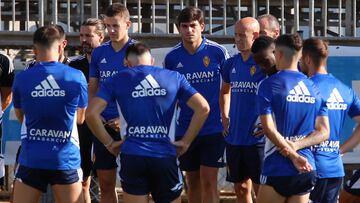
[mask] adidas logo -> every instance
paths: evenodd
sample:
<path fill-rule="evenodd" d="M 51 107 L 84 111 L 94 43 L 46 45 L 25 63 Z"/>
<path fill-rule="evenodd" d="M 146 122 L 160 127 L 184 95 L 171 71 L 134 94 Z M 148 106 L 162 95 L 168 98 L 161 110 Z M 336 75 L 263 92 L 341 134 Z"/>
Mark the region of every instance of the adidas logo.
<path fill-rule="evenodd" d="M 49 75 L 45 80 L 41 81 L 41 83 L 35 87 L 35 90 L 31 92 L 31 96 L 34 97 L 64 97 L 65 95 L 65 91 L 60 89 L 60 88 L 52 75 Z"/>
<path fill-rule="evenodd" d="M 158 83 L 153 77 L 150 73 L 149 75 L 146 76 L 144 80 L 141 81 L 139 85 L 136 86 L 134 91 L 132 93 L 132 97 L 136 98 L 140 97 L 153 96 L 162 96 L 166 95 L 166 89 L 160 88 L 159 84 Z"/>
<path fill-rule="evenodd" d="M 231 73 L 236 73 L 236 72 L 235 68 L 233 68 Z"/>
<path fill-rule="evenodd" d="M 104 58 L 99 62 L 104 64 L 107 63 L 106 59 Z"/>
<path fill-rule="evenodd" d="M 303 81 L 300 81 L 293 89 L 289 91 L 289 95 L 285 99 L 289 102 L 308 103 L 313 104 L 315 103 L 315 97 L 313 97 L 311 96 L 309 91 L 305 85 Z"/>
<path fill-rule="evenodd" d="M 337 88 L 334 88 L 331 93 L 329 98 L 328 99 L 326 104 L 328 108 L 328 109 L 335 110 L 345 110 L 347 109 L 347 105 L 344 101 L 340 93 Z"/>
<path fill-rule="evenodd" d="M 182 68 L 183 66 L 181 62 L 179 62 L 179 64 L 175 67 L 178 68 Z"/>

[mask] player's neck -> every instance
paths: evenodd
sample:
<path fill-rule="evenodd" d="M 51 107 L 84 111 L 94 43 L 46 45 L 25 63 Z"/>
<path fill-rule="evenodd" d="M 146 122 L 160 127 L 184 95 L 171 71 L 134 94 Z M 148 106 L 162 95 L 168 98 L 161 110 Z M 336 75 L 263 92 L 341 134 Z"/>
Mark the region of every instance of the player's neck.
<path fill-rule="evenodd" d="M 65 59 L 65 56 L 63 54 L 61 55 L 60 55 L 58 60 L 61 64 Z"/>
<path fill-rule="evenodd" d="M 196 41 L 191 43 L 189 42 L 187 42 L 183 40 L 183 45 L 185 49 L 186 49 L 188 53 L 193 54 L 195 54 L 198 49 L 201 45 L 203 39 L 201 37 L 200 39 Z"/>
<path fill-rule="evenodd" d="M 85 55 L 86 55 L 87 60 L 90 65 L 91 61 L 91 54 L 86 53 Z"/>
<path fill-rule="evenodd" d="M 51 54 L 53 53 L 49 53 L 43 52 L 45 53 L 38 53 L 36 56 L 36 61 L 39 62 L 50 62 L 57 61 L 59 60 L 59 56 L 57 55 Z"/>
<path fill-rule="evenodd" d="M 252 54 L 250 50 L 244 50 L 246 51 L 241 51 L 240 53 L 242 57 L 242 60 L 245 61 L 246 61 L 250 58 L 251 54 Z"/>
<path fill-rule="evenodd" d="M 120 51 L 128 41 L 129 40 L 129 36 L 127 34 L 124 38 L 118 41 L 111 41 L 111 45 L 112 47 L 115 51 L 116 52 Z"/>
<path fill-rule="evenodd" d="M 309 72 L 310 72 L 310 76 L 312 76 L 316 74 L 328 74 L 328 73 L 325 66 L 323 65 L 316 68 L 311 68 Z"/>
<path fill-rule="evenodd" d="M 298 71 L 298 61 L 296 60 L 292 60 L 294 61 L 284 61 L 279 63 L 279 69 L 282 70 L 297 71 Z"/>

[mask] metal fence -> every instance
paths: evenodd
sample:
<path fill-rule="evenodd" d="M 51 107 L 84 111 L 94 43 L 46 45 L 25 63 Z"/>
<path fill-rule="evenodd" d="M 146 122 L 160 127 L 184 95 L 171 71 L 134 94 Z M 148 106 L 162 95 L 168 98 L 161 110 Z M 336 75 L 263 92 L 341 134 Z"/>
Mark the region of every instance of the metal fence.
<path fill-rule="evenodd" d="M 240 18 L 246 16 L 251 16 L 255 17 L 261 14 L 270 13 L 276 16 L 281 24 L 283 33 L 299 31 L 302 25 L 308 27 L 307 31 L 309 36 L 331 36 L 340 37 L 345 36 L 352 37 L 356 37 L 357 19 L 357 0 L 323 0 L 319 1 L 311 0 L 304 1 L 296 0 L 208 0 L 201 1 L 195 0 L 122 0 L 120 1 L 106 0 L 8 0 L 0 0 L 1 4 L 0 15 L 0 21 L 2 24 L 0 31 L 30 31 L 32 26 L 41 26 L 48 23 L 62 24 L 68 32 L 77 31 L 83 20 L 89 17 L 99 17 L 104 11 L 106 7 L 114 2 L 120 2 L 126 5 L 130 11 L 132 21 L 135 23 L 132 32 L 137 33 L 146 33 L 155 34 L 160 33 L 170 35 L 177 32 L 174 26 L 176 15 L 180 10 L 186 6 L 196 6 L 202 9 L 205 13 L 207 27 L 205 33 L 223 35 L 221 36 L 233 35 L 228 29 Z"/>

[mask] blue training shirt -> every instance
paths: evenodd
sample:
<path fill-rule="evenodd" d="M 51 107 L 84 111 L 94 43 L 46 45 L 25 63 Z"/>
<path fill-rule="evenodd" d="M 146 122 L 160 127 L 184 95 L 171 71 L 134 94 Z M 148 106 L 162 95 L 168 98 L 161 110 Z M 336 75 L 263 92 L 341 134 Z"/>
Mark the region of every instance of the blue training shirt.
<path fill-rule="evenodd" d="M 83 108 L 87 106 L 87 83 L 85 77 L 82 72 L 65 65 L 58 62 L 39 62 L 32 68 L 18 73 L 15 79 L 13 87 L 13 97 L 14 107 L 22 110 L 24 114 L 24 119 L 21 130 L 21 134 L 22 146 L 19 158 L 19 164 L 31 168 L 58 170 L 71 170 L 80 168 L 80 160 L 79 141 L 76 122 L 77 122 L 76 115 L 77 108 Z"/>
<path fill-rule="evenodd" d="M 92 53 L 90 66 L 89 73 L 89 77 L 96 78 L 99 80 L 99 86 L 109 78 L 111 77 L 119 71 L 127 68 L 124 60 L 125 56 L 125 52 L 128 46 L 136 42 L 135 40 L 129 39 L 127 43 L 124 45 L 120 51 L 116 52 L 113 48 L 110 41 L 108 41 L 93 50 Z M 106 121 L 115 118 L 119 116 L 117 110 L 116 105 L 117 104 L 113 101 L 108 104 L 107 108 L 103 111 L 102 115 Z"/>
<path fill-rule="evenodd" d="M 319 89 L 322 97 L 326 102 L 328 110 L 330 129 L 330 134 L 329 139 L 318 145 L 316 145 L 312 148 L 314 152 L 318 176 L 321 178 L 325 178 L 344 177 L 344 170 L 342 160 L 339 153 L 340 138 L 343 125 L 347 114 L 351 117 L 360 116 L 360 101 L 352 89 L 347 86 L 330 74 L 317 74 L 310 78 Z"/>
<path fill-rule="evenodd" d="M 175 130 L 175 106 L 178 101 L 186 103 L 196 92 L 182 75 L 177 72 L 164 69 L 159 67 L 149 66 L 137 66 L 135 67 L 126 69 L 121 71 L 112 78 L 103 83 L 97 95 L 108 102 L 114 100 L 118 103 L 121 125 L 121 134 L 126 137 L 121 149 L 121 153 L 134 155 L 156 157 L 163 157 L 176 156 L 176 151 L 175 146 L 171 143 L 175 140 L 174 136 Z"/>
<path fill-rule="evenodd" d="M 254 61 L 252 55 L 247 61 L 243 61 L 241 54 L 239 53 L 226 61 L 222 73 L 223 81 L 231 85 L 231 93 L 230 110 L 229 114 L 230 120 L 229 133 L 225 138 L 226 142 L 232 145 L 252 145 L 264 143 L 263 137 L 258 138 L 253 135 L 255 128 L 255 123 L 258 117 L 256 106 L 256 94 L 259 82 L 265 78 L 265 74 L 261 70 Z"/>
<path fill-rule="evenodd" d="M 203 127 L 199 133 L 199 136 L 208 135 L 221 132 L 223 130 L 221 122 L 221 117 L 219 105 L 219 95 L 221 80 L 220 72 L 223 64 L 228 57 L 227 50 L 222 46 L 205 38 L 203 38 L 201 45 L 194 54 L 191 54 L 184 48 L 183 43 L 180 43 L 173 48 L 166 56 L 163 64 L 165 68 L 177 71 L 185 76 L 185 77 L 196 90 L 206 99 L 210 106 L 210 113 Z M 176 131 L 176 136 L 179 137 L 183 136 L 190 122 L 193 112 L 186 104 L 186 102 L 179 102 L 179 116 Z"/>
<path fill-rule="evenodd" d="M 297 71 L 283 70 L 265 79 L 264 79 L 259 86 L 257 99 L 258 101 L 258 109 L 260 115 L 273 115 L 277 130 L 286 139 L 296 141 L 302 139 L 310 134 L 315 128 L 315 120 L 317 116 L 327 116 L 327 110 L 326 105 L 314 83 L 303 74 Z M 290 160 L 279 153 L 276 146 L 268 139 L 266 139 L 264 164 L 262 172 L 262 175 L 267 176 L 293 176 L 298 174 L 297 170 Z M 314 170 L 316 170 L 314 158 L 310 148 L 305 148 L 297 151 L 298 153 L 306 158 L 309 162 Z"/>

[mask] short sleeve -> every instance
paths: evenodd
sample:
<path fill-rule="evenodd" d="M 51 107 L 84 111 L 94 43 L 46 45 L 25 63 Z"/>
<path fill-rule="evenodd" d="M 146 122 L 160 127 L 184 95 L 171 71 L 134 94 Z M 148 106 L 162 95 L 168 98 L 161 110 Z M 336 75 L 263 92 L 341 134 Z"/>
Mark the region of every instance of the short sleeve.
<path fill-rule="evenodd" d="M 317 116 L 328 116 L 328 109 L 326 103 L 327 102 L 323 99 L 322 98 L 321 103 Z"/>
<path fill-rule="evenodd" d="M 80 82 L 80 94 L 78 106 L 80 108 L 85 108 L 88 104 L 88 87 L 86 79 L 83 73 L 79 71 L 81 74 L 80 79 L 81 77 Z"/>
<path fill-rule="evenodd" d="M 186 102 L 195 94 L 198 92 L 190 85 L 190 84 L 185 78 L 184 76 L 178 73 L 177 74 L 179 80 L 179 84 L 178 97 L 179 100 Z"/>
<path fill-rule="evenodd" d="M 221 51 L 220 64 L 220 69 L 223 69 L 224 67 L 225 61 L 230 58 L 229 54 L 226 48 L 222 46 L 220 46 Z"/>
<path fill-rule="evenodd" d="M 12 92 L 13 94 L 12 98 L 13 102 L 15 108 L 21 109 L 21 99 L 20 94 L 19 79 L 20 81 L 19 77 L 21 76 L 17 75 L 15 78 L 12 88 Z"/>
<path fill-rule="evenodd" d="M 356 116 L 359 116 L 360 114 L 360 101 L 355 92 L 351 89 L 352 103 L 351 103 L 349 108 L 348 115 L 352 118 Z"/>
<path fill-rule="evenodd" d="M 97 64 L 98 62 L 98 55 L 97 57 L 98 48 L 97 48 L 95 49 L 94 49 L 91 56 L 91 60 L 89 68 L 89 77 L 97 78 L 101 78 L 100 77 L 98 66 Z"/>
<path fill-rule="evenodd" d="M 171 52 L 169 52 L 165 57 L 163 62 L 162 63 L 164 69 L 167 69 L 172 70 L 172 68 L 170 66 L 170 60 L 169 62 L 170 58 L 169 60 Z"/>
<path fill-rule="evenodd" d="M 3 54 L 0 54 L 0 86 L 5 87 L 11 87 L 13 83 L 14 79 L 14 66 L 12 60 L 7 56 Z"/>
<path fill-rule="evenodd" d="M 114 88 L 113 84 L 115 80 L 115 77 L 107 79 L 104 83 L 103 82 L 100 86 L 100 88 L 96 95 L 96 96 L 101 98 L 105 100 L 108 104 L 109 103 L 114 101 Z"/>
<path fill-rule="evenodd" d="M 232 82 L 230 80 L 230 75 L 232 68 L 236 68 L 234 67 L 233 66 L 233 58 L 229 58 L 231 59 L 227 59 L 224 63 L 221 70 L 221 75 L 224 82 L 228 83 Z"/>
<path fill-rule="evenodd" d="M 263 115 L 272 114 L 273 110 L 272 109 L 272 103 L 271 105 L 272 97 L 271 86 L 266 83 L 266 81 L 262 81 L 259 85 L 259 87 L 257 93 L 256 99 L 257 105 L 256 103 L 258 113 L 259 115 Z"/>

